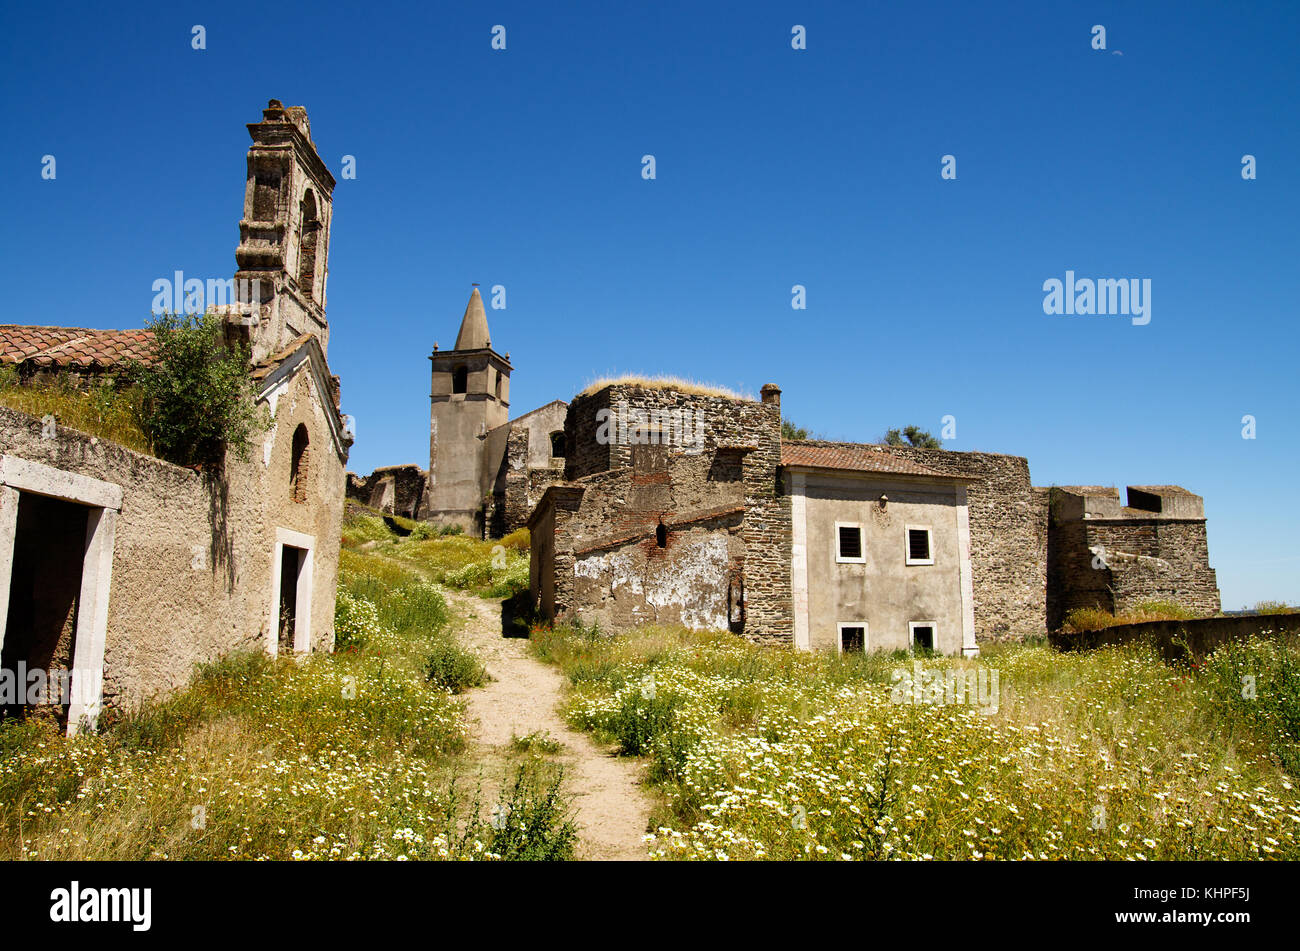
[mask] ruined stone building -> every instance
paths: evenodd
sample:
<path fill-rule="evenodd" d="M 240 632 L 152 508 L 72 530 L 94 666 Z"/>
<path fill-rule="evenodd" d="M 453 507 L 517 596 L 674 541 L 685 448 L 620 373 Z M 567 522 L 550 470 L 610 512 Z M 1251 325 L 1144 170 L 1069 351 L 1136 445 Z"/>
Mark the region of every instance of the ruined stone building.
<path fill-rule="evenodd" d="M 348 497 L 381 510 L 460 529 L 480 537 L 500 537 L 524 525 L 532 508 L 547 486 L 563 477 L 565 454 L 564 422 L 568 404 L 559 399 L 510 419 L 510 360 L 492 348 L 484 305 L 478 287 L 474 285 L 452 350 L 440 351 L 435 343 L 431 361 L 429 469 L 425 472 L 412 465 L 380 468 L 367 478 L 349 474 Z"/>
<path fill-rule="evenodd" d="M 1206 614 L 1220 609 L 1200 498 L 1176 487 L 1129 487 L 1129 507 L 1120 509 L 1116 490 L 1034 488 L 1024 457 L 819 441 L 782 441 L 779 387 L 763 386 L 761 402 L 669 384 L 617 380 L 579 395 L 569 406 L 564 425 L 568 453 L 562 480 L 549 485 L 531 512 L 530 596 L 535 609 L 548 619 L 593 622 L 610 631 L 650 622 L 732 630 L 754 639 L 813 649 L 864 650 L 926 647 L 948 653 L 977 654 L 980 642 L 1044 634 L 1071 607 L 1094 606 L 1117 612 L 1151 598 L 1173 600 Z M 1104 565 L 1092 562 L 1104 548 Z"/>
<path fill-rule="evenodd" d="M 453 350 L 432 353 L 430 468 L 391 467 L 349 480 L 349 495 L 374 507 L 496 538 L 524 524 L 532 534 L 530 597 L 534 608 L 549 619 L 581 619 L 611 631 L 653 622 L 722 629 L 806 649 L 889 649 L 922 646 L 948 653 L 975 654 L 980 642 L 1045 634 L 1072 608 L 1090 606 L 1118 613 L 1146 600 L 1173 600 L 1204 614 L 1220 608 L 1200 499 L 1178 487 L 1129 487 L 1130 505 L 1120 509 L 1116 489 L 1035 488 L 1023 456 L 781 439 L 780 388 L 768 384 L 759 401 L 691 385 L 629 379 L 594 384 L 567 404 L 559 400 L 511 420 L 508 411 L 511 362 L 492 347 L 483 302 L 474 289 Z M 1092 562 L 1104 547 L 1106 564 Z"/>
<path fill-rule="evenodd" d="M 316 151 L 305 110 L 272 100 L 251 133 L 233 302 L 222 308 L 228 337 L 249 343 L 254 397 L 266 420 L 247 460 L 228 452 L 220 471 L 201 473 L 11 409 L 0 408 L 0 668 L 71 672 L 71 695 L 54 705 L 71 730 L 95 719 L 104 704 L 131 704 L 187 681 L 195 665 L 239 647 L 261 647 L 272 655 L 331 649 L 346 459 L 351 441 L 340 415 L 340 387 L 327 364 L 326 273 L 334 180 Z M 14 366 L 25 380 L 43 374 L 113 374 L 127 358 L 151 360 L 152 342 L 149 332 L 11 326 L 0 326 L 0 365 Z M 29 712 L 20 701 L 6 712 Z"/>
<path fill-rule="evenodd" d="M 1178 486 L 1127 486 L 1128 506 L 1121 506 L 1118 491 L 1112 487 L 1068 486 L 1050 488 L 1049 499 L 1050 534 L 1047 555 L 1047 616 L 1049 629 L 1056 630 L 1067 613 L 1077 608 L 1097 608 L 1116 613 L 1146 601 L 1172 601 L 1201 614 L 1214 614 L 1221 608 L 1214 570 L 1209 567 L 1203 499 Z"/>

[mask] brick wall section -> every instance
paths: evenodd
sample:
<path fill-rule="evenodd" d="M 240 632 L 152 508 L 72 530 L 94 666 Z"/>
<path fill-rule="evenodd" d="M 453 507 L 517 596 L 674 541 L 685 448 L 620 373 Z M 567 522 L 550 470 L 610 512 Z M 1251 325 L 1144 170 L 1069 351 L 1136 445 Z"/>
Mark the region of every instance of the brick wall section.
<path fill-rule="evenodd" d="M 1047 493 L 1031 486 L 1028 462 L 1024 457 L 991 453 L 892 447 L 889 451 L 940 472 L 979 479 L 968 486 L 968 496 L 976 636 L 983 642 L 1017 639 L 1045 633 L 1047 570 Z M 852 446 L 856 444 L 815 441 L 815 445 Z"/>

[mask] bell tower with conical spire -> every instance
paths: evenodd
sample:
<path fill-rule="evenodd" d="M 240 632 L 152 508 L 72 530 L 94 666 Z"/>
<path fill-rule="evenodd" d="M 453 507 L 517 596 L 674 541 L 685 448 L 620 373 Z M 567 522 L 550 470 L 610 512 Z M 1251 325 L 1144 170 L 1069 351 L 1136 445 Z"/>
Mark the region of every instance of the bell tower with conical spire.
<path fill-rule="evenodd" d="M 487 432 L 509 421 L 509 381 L 512 368 L 508 360 L 492 348 L 483 301 L 476 283 L 465 311 L 453 350 L 439 351 L 436 342 L 430 358 L 432 364 L 430 458 L 426 505 L 428 519 L 437 524 L 458 525 L 471 534 L 482 535 L 484 502 L 496 472 L 486 472 L 485 447 Z"/>

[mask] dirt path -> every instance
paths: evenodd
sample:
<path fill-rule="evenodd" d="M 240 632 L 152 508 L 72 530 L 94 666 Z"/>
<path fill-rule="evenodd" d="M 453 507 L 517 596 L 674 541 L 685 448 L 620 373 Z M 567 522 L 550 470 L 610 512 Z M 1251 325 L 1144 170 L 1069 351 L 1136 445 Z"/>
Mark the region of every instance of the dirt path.
<path fill-rule="evenodd" d="M 487 762 L 505 761 L 513 736 L 522 737 L 543 730 L 564 746 L 555 759 L 565 767 L 565 785 L 574 805 L 579 833 L 577 858 L 600 860 L 640 860 L 648 857 L 643 839 L 650 805 L 640 783 L 640 767 L 632 760 L 617 758 L 583 734 L 570 728 L 556 712 L 565 682 L 561 672 L 529 655 L 527 639 L 501 636 L 501 604 L 452 590 L 444 591 L 459 625 L 456 632 L 464 645 L 478 653 L 494 680 L 465 694 L 470 724 L 478 750 Z"/>

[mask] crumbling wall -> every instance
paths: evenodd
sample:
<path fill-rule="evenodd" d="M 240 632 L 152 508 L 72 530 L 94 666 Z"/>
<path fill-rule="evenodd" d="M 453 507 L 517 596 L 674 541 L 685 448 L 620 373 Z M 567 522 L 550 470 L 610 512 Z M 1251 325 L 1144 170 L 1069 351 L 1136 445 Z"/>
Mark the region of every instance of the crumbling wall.
<path fill-rule="evenodd" d="M 780 403 L 684 392 L 671 387 L 613 384 L 571 402 L 565 426 L 568 452 L 565 482 L 583 495 L 573 519 L 570 540 L 579 577 L 571 604 L 562 604 L 558 591 L 560 568 L 557 555 L 557 609 L 581 615 L 590 610 L 606 611 L 612 622 L 625 627 L 649 617 L 671 617 L 682 623 L 727 625 L 754 639 L 789 640 L 793 631 L 790 579 L 789 499 L 779 489 Z M 600 409 L 631 414 L 664 411 L 692 420 L 683 440 L 681 431 L 643 444 L 614 425 L 601 435 Z M 667 537 L 661 547 L 655 534 L 661 522 Z M 556 552 L 564 546 L 556 530 Z"/>
<path fill-rule="evenodd" d="M 1094 607 L 1117 615 L 1148 601 L 1170 601 L 1199 614 L 1212 615 L 1221 609 L 1216 573 L 1209 564 L 1206 524 L 1204 517 L 1169 516 L 1121 506 L 1117 489 L 1098 487 L 1060 487 L 1051 489 L 1050 593 L 1048 619 L 1050 629 L 1057 630 L 1070 610 Z M 1199 498 L 1178 489 L 1191 511 L 1199 511 Z"/>
<path fill-rule="evenodd" d="M 421 518 L 428 472 L 413 464 L 377 468 L 370 476 L 360 476 L 347 472 L 346 498 L 383 512 L 414 519 Z"/>
<path fill-rule="evenodd" d="M 311 373 L 299 372 L 286 379 L 270 398 L 271 426 L 258 437 L 246 460 L 229 453 L 222 469 L 200 473 L 61 426 L 48 438 L 40 419 L 0 406 L 0 454 L 121 486 L 123 503 L 116 519 L 104 660 L 104 704 L 133 704 L 189 681 L 196 663 L 210 661 L 230 651 L 267 646 L 274 618 L 272 579 L 277 527 L 313 537 L 310 650 L 332 650 L 335 595 L 344 490 L 344 464 L 335 448 L 324 413 L 333 411 L 329 395 L 317 392 Z M 304 502 L 293 500 L 290 475 L 293 435 L 301 424 L 309 434 Z"/>

